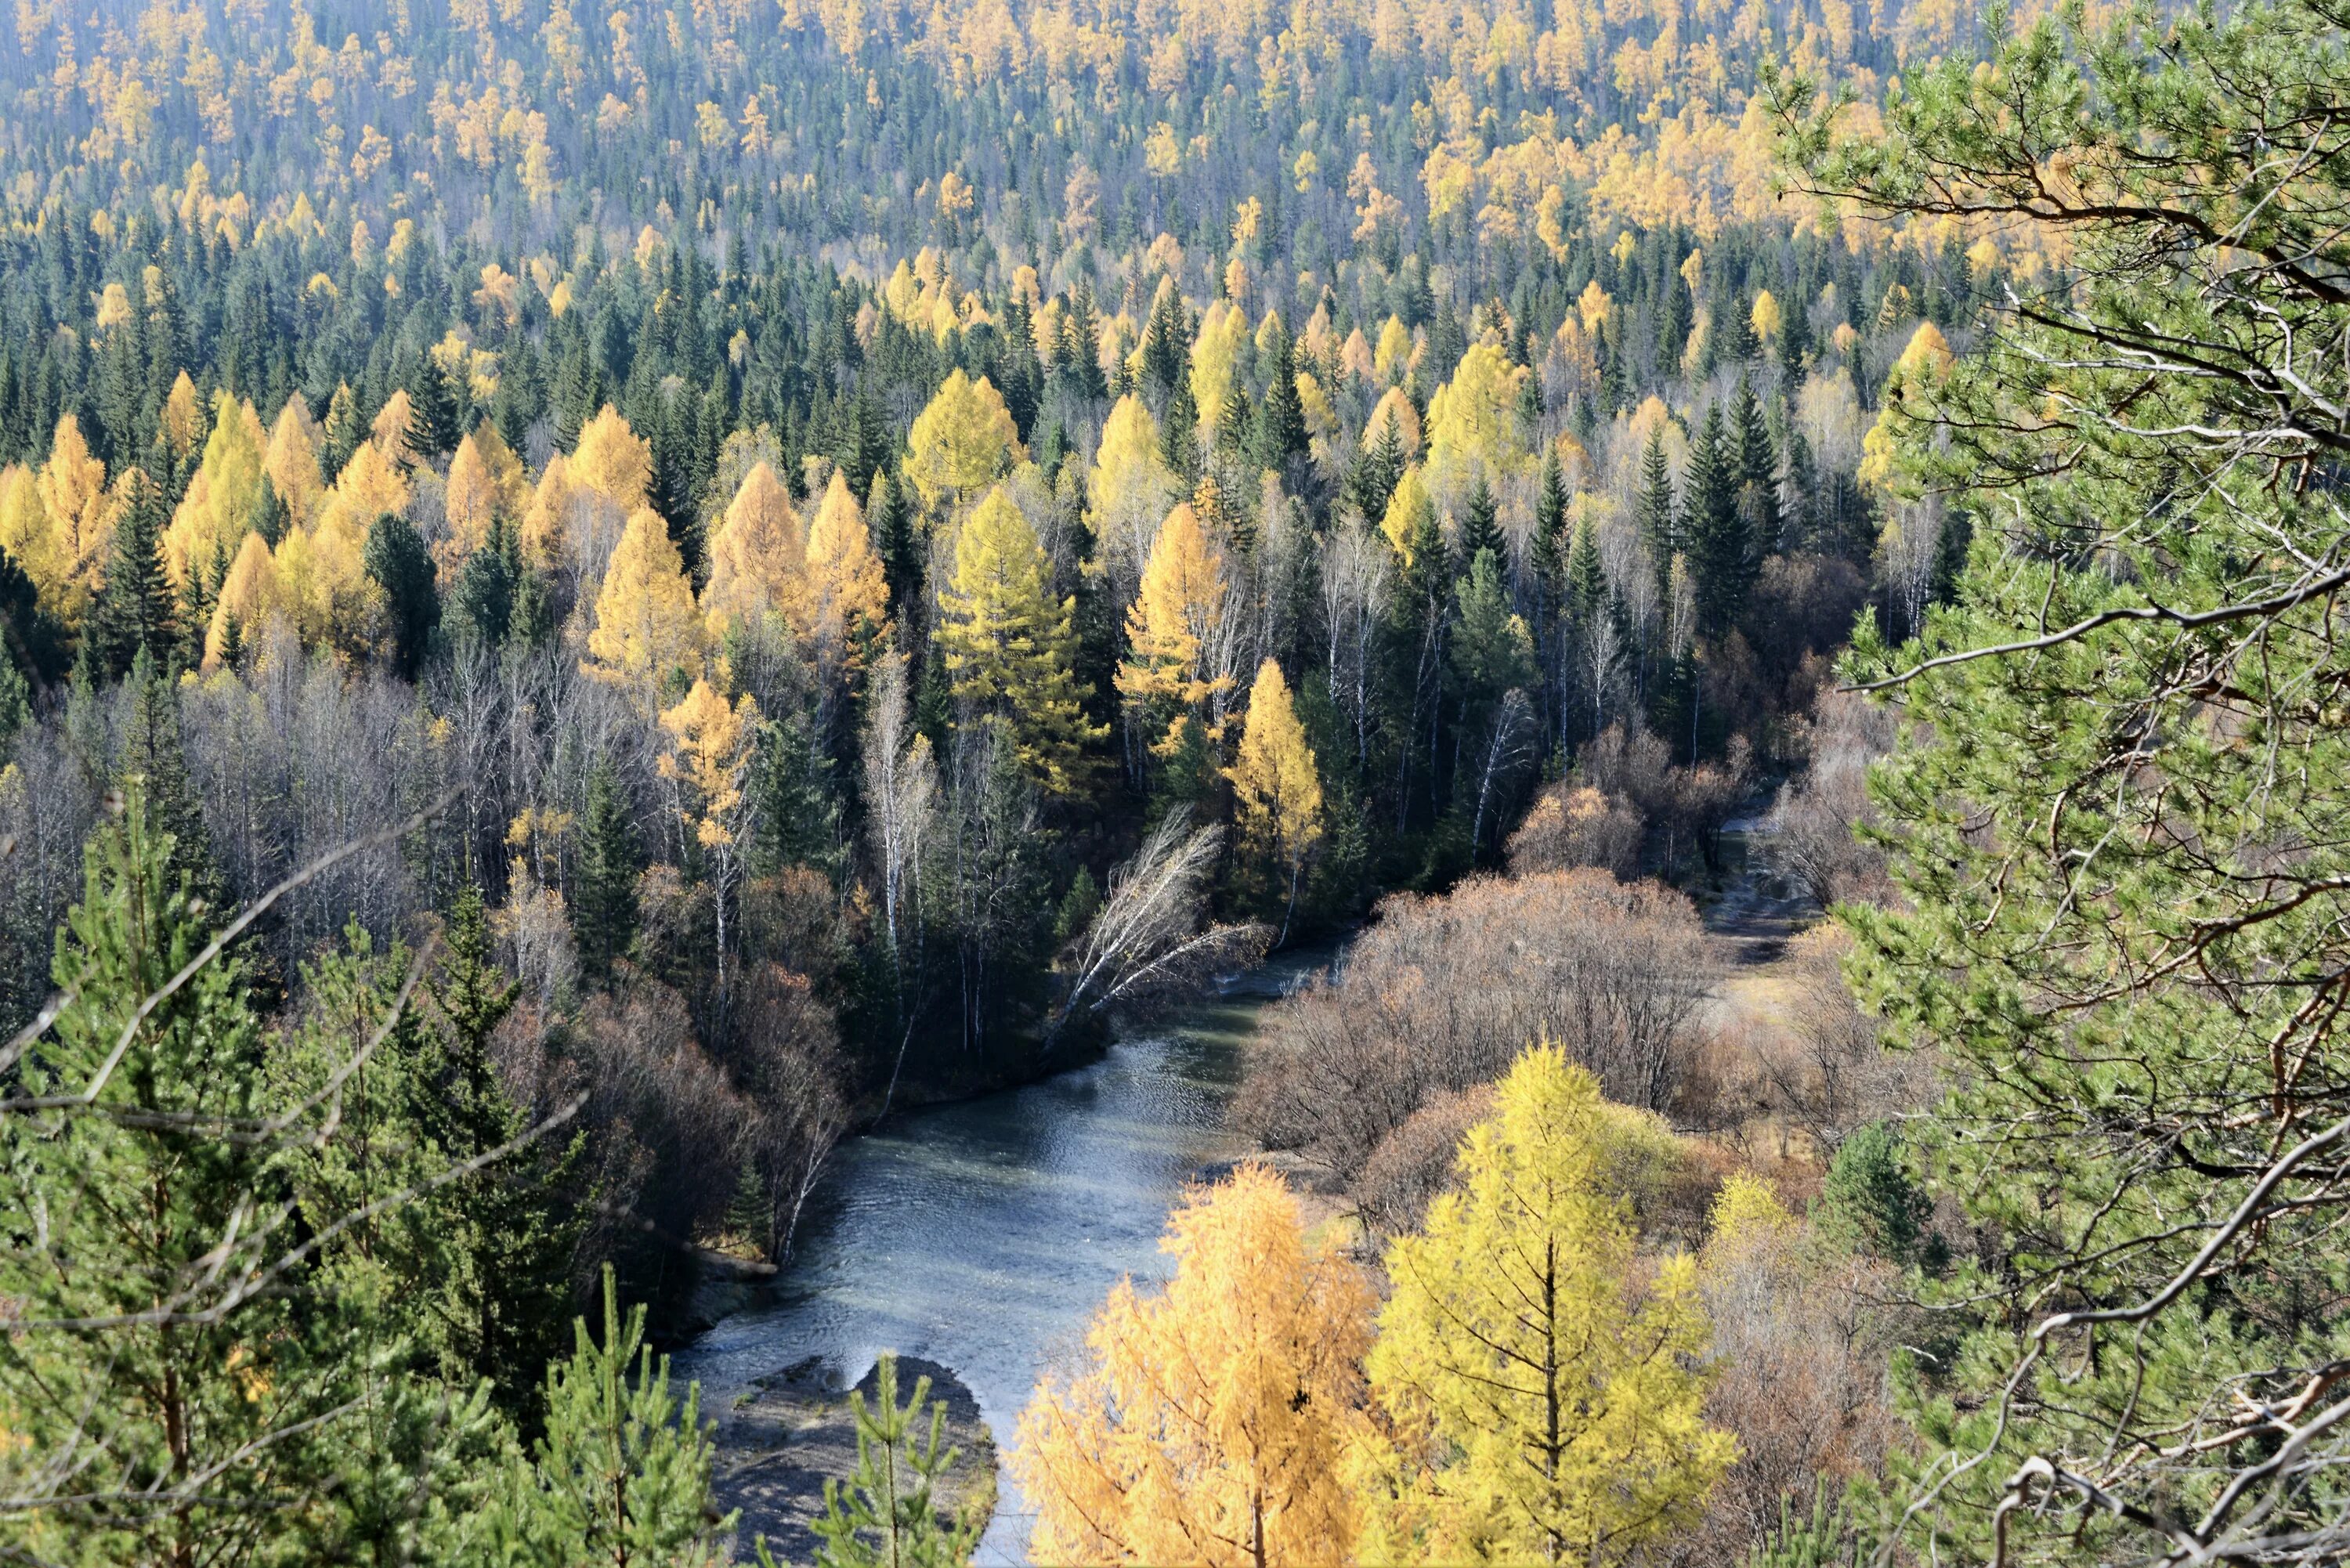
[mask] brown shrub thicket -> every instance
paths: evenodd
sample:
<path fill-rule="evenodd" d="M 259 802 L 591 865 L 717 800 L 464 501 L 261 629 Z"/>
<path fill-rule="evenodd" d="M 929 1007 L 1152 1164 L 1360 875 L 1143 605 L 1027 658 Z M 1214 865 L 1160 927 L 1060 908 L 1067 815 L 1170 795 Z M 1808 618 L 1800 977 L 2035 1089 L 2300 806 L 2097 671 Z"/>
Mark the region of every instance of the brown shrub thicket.
<path fill-rule="evenodd" d="M 1510 870 L 1516 877 L 1588 867 L 1607 870 L 1624 881 L 1636 877 L 1646 826 L 1638 812 L 1623 800 L 1612 798 L 1593 787 L 1563 781 L 1543 791 L 1506 846 Z"/>
<path fill-rule="evenodd" d="M 1809 764 L 1802 775 L 1782 787 L 1777 798 L 1767 853 L 1778 872 L 1826 907 L 1846 900 L 1884 902 L 1892 893 L 1883 852 L 1855 838 L 1855 826 L 1874 820 L 1865 789 L 1867 766 L 1893 750 L 1898 725 L 1894 711 L 1862 695 L 1823 685 L 1807 724 Z"/>
<path fill-rule="evenodd" d="M 1358 1200 L 1409 1207 L 1420 1179 L 1407 1175 L 1451 1117 L 1438 1111 L 1379 1162 L 1376 1190 L 1365 1187 L 1375 1155 L 1426 1106 L 1498 1078 L 1529 1043 L 1549 1037 L 1597 1074 L 1611 1099 L 1655 1110 L 1669 1106 L 1690 1039 L 1691 1020 L 1715 972 L 1711 945 L 1688 898 L 1656 882 L 1623 884 L 1603 870 L 1578 868 L 1513 879 L 1473 877 L 1447 896 L 1390 898 L 1335 975 L 1326 975 L 1270 1009 L 1250 1055 L 1235 1114 L 1243 1128 L 1269 1147 L 1293 1151 L 1331 1170 Z"/>
<path fill-rule="evenodd" d="M 1842 963 L 1852 944 L 1849 932 L 1838 923 L 1825 922 L 1793 939 L 1781 966 L 1783 1028 L 1752 1032 L 1752 1046 L 1764 1106 L 1811 1138 L 1819 1158 L 1826 1160 L 1856 1128 L 1922 1106 L 1934 1089 L 1934 1064 L 1916 1054 L 1887 1052 L 1882 1045 L 1877 1022 L 1858 1010 L 1843 979 Z"/>

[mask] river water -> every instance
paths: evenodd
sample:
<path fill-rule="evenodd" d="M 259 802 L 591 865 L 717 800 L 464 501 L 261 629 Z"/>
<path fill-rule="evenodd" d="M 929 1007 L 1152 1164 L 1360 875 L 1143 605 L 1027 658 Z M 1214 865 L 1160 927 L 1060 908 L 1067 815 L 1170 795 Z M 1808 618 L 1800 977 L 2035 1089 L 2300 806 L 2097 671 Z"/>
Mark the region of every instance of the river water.
<path fill-rule="evenodd" d="M 1223 1117 L 1238 1076 L 1240 1049 L 1262 1008 L 1329 955 L 1288 956 L 1228 985 L 1218 998 L 1114 1045 L 1101 1062 L 1025 1087 L 894 1117 L 883 1131 L 848 1142 L 814 1199 L 795 1258 L 770 1299 L 727 1318 L 673 1357 L 673 1376 L 701 1381 L 704 1410 L 719 1410 L 751 1381 L 814 1355 L 858 1378 L 884 1349 L 931 1359 L 953 1369 L 970 1388 L 1003 1449 L 1046 1361 L 1080 1346 L 1085 1324 L 1120 1276 L 1162 1280 L 1169 1270 L 1158 1244 L 1170 1206 L 1186 1179 L 1241 1151 Z M 990 1565 L 1023 1563 L 1030 1520 L 1008 1472 L 977 1561 Z"/>

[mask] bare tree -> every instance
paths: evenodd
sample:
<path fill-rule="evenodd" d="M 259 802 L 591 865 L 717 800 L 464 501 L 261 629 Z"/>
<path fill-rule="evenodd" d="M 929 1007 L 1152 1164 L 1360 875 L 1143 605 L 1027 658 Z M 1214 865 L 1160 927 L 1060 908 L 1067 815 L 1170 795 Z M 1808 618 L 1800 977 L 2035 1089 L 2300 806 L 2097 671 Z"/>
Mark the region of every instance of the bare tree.
<path fill-rule="evenodd" d="M 1069 949 L 1065 962 L 1067 981 L 1054 1027 L 1113 1008 L 1137 1009 L 1194 988 L 1220 969 L 1261 957 L 1268 935 L 1261 925 L 1205 924 L 1209 885 L 1221 845 L 1222 829 L 1211 826 L 1191 829 L 1186 809 L 1169 811 L 1130 860 L 1112 873 L 1101 909 Z"/>

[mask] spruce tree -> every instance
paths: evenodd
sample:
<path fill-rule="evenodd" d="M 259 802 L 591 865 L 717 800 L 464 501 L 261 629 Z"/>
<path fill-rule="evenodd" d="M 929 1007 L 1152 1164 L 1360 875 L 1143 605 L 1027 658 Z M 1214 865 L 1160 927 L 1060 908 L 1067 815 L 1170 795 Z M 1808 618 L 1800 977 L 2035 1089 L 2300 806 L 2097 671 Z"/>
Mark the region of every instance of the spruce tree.
<path fill-rule="evenodd" d="M 402 384 L 409 396 L 411 412 L 409 444 L 421 459 L 429 460 L 453 450 L 462 435 L 462 410 L 449 373 L 429 355 L 421 357 Z"/>
<path fill-rule="evenodd" d="M 1779 490 L 1778 460 L 1762 406 L 1748 378 L 1742 375 L 1735 398 L 1732 420 L 1735 429 L 1739 501 L 1750 552 L 1759 558 L 1780 549 L 1783 525 Z"/>
<path fill-rule="evenodd" d="M 628 953 L 635 940 L 638 918 L 636 881 L 641 864 L 635 834 L 609 759 L 604 758 L 592 770 L 581 825 L 581 851 L 571 905 L 573 927 L 583 971 L 591 980 L 608 980 L 615 961 Z"/>
<path fill-rule="evenodd" d="M 1667 579 L 1673 556 L 1685 548 L 1671 472 L 1660 429 L 1652 431 L 1643 453 L 1640 483 L 1636 507 L 1636 520 L 1640 537 L 1648 546 L 1657 573 L 1660 591 Z"/>
<path fill-rule="evenodd" d="M 386 514 L 374 520 L 363 548 L 365 572 L 382 589 L 386 626 L 393 669 L 403 679 L 412 681 L 420 678 L 432 633 L 441 618 L 441 606 L 435 585 L 435 566 L 415 527 L 402 517 Z"/>
<path fill-rule="evenodd" d="M 1356 504 L 1363 516 L 1375 524 L 1384 517 L 1389 502 L 1407 465 L 1397 420 L 1381 421 L 1378 437 L 1359 454 L 1349 481 Z M 1236 397 L 1227 402 L 1239 402 Z"/>
<path fill-rule="evenodd" d="M 1302 404 L 1297 391 L 1294 346 L 1286 332 L 1276 330 L 1271 377 L 1263 404 L 1256 421 L 1256 461 L 1260 467 L 1277 471 L 1284 467 L 1291 457 L 1306 452 L 1309 444 Z"/>
<path fill-rule="evenodd" d="M 161 537 L 170 512 L 160 488 L 142 468 L 126 474 L 127 501 L 118 523 L 104 581 L 86 619 L 84 636 L 89 644 L 95 670 L 112 679 L 127 673 L 141 649 L 151 654 L 160 666 L 171 659 L 174 632 L 174 598 L 162 556 Z"/>
<path fill-rule="evenodd" d="M 1490 553 L 1498 563 L 1505 559 L 1505 544 L 1499 526 L 1497 500 L 1483 472 L 1479 472 L 1470 493 L 1461 527 L 1460 555 L 1466 570 L 1480 553 Z"/>
<path fill-rule="evenodd" d="M 1687 550 L 1693 579 L 1699 632 L 1709 639 L 1721 637 L 1732 628 L 1743 608 L 1753 580 L 1755 562 L 1750 545 L 1746 514 L 1741 505 L 1737 455 L 1730 446 L 1719 404 L 1710 410 L 1691 447 L 1687 481 L 1688 501 Z"/>
<path fill-rule="evenodd" d="M 539 1420 L 537 1380 L 559 1347 L 570 1308 L 569 1271 L 588 1205 L 572 1189 L 582 1177 L 583 1137 L 552 1133 L 525 1142 L 531 1117 L 507 1093 L 492 1055 L 492 1036 L 515 1004 L 518 988 L 497 968 L 480 889 L 468 884 L 449 916 L 443 938 L 444 954 L 432 994 L 442 1024 L 441 1058 L 431 1132 L 453 1165 L 485 1162 L 446 1188 L 447 1279 L 436 1300 L 427 1330 L 445 1376 L 459 1383 L 486 1379 L 499 1406 L 528 1430 Z"/>

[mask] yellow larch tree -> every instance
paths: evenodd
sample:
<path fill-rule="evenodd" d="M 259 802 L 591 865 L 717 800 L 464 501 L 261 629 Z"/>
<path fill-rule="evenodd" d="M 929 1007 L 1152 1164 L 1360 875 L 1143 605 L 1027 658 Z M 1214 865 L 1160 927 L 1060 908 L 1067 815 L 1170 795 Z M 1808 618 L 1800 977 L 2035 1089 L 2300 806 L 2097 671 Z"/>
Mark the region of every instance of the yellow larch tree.
<path fill-rule="evenodd" d="M 48 458 L 37 475 L 36 485 L 55 547 L 50 556 L 55 576 L 48 581 L 34 578 L 46 604 L 68 624 L 78 624 L 82 611 L 99 583 L 112 543 L 118 497 L 107 485 L 105 462 L 92 455 L 74 416 L 67 413 L 56 425 Z"/>
<path fill-rule="evenodd" d="M 264 462 L 265 471 L 294 524 L 307 525 L 315 515 L 326 486 L 318 452 L 319 433 L 307 406 L 298 394 L 290 396 L 273 426 Z"/>
<path fill-rule="evenodd" d="M 649 504 L 652 472 L 650 447 L 608 403 L 583 426 L 567 465 L 570 482 L 601 495 L 626 514 Z"/>
<path fill-rule="evenodd" d="M 754 758 L 762 715 L 754 699 L 746 693 L 730 705 L 723 694 L 697 674 L 684 699 L 660 714 L 660 723 L 671 738 L 671 748 L 658 760 L 659 774 L 671 786 L 680 830 L 712 889 L 716 919 L 717 976 L 721 992 L 725 989 L 730 936 L 730 905 L 743 868 L 750 805 L 745 787 Z"/>
<path fill-rule="evenodd" d="M 1266 657 L 1256 674 L 1233 766 L 1225 774 L 1233 787 L 1238 833 L 1243 854 L 1253 856 L 1287 884 L 1283 936 L 1294 913 L 1305 864 L 1323 834 L 1324 798 L 1315 756 L 1308 742 L 1279 663 Z"/>
<path fill-rule="evenodd" d="M 1680 1253 L 1644 1265 L 1627 1202 L 1609 1189 L 1607 1176 L 1636 1148 L 1671 1139 L 1654 1116 L 1606 1103 L 1596 1078 L 1547 1043 L 1525 1051 L 1499 1087 L 1493 1116 L 1471 1129 L 1457 1158 L 1458 1187 L 1433 1203 L 1419 1232 L 1397 1239 L 1385 1258 L 1392 1289 L 1367 1365 L 1371 1385 L 1399 1436 L 1367 1518 L 1371 1560 L 1616 1563 L 1692 1521 L 1712 1485 L 1737 1458 L 1736 1439 L 1702 1421 L 1708 1328 L 1694 1261 Z"/>
<path fill-rule="evenodd" d="M 906 473 L 927 507 L 937 513 L 958 508 L 991 486 L 1007 461 L 1017 461 L 1021 453 L 1016 427 L 1000 393 L 984 376 L 974 381 L 960 368 L 953 370 L 911 424 Z"/>
<path fill-rule="evenodd" d="M 567 556 L 570 514 L 574 503 L 584 488 L 572 482 L 569 458 L 558 452 L 550 457 L 524 512 L 519 532 L 523 553 L 531 563 L 543 569 L 552 569 L 564 563 Z"/>
<path fill-rule="evenodd" d="M 1382 325 L 1374 353 L 1374 369 L 1378 379 L 1392 388 L 1403 381 L 1409 373 L 1415 350 L 1413 337 L 1399 317 L 1390 315 Z"/>
<path fill-rule="evenodd" d="M 1026 517 L 999 484 L 976 508 L 959 534 L 954 576 L 943 595 L 938 635 L 957 698 L 985 718 L 1007 724 L 1023 768 L 1041 787 L 1066 796 L 1078 791 L 1087 772 L 1086 748 L 1107 732 L 1086 720 L 1075 675 L 1074 597 L 1055 597 L 1050 561 Z"/>
<path fill-rule="evenodd" d="M 234 648 L 249 644 L 272 612 L 280 607 L 278 572 L 272 552 L 258 532 L 246 532 L 220 588 L 204 641 L 203 663 L 207 670 L 219 665 Z"/>
<path fill-rule="evenodd" d="M 265 480 L 265 434 L 254 407 L 223 392 L 217 395 L 212 431 L 203 446 L 203 458 L 165 532 L 162 545 L 166 570 L 175 587 L 184 586 L 192 576 L 224 572 L 261 507 Z"/>
<path fill-rule="evenodd" d="M 741 483 L 709 545 L 710 576 L 701 597 L 701 609 L 712 639 L 723 639 L 731 624 L 751 632 L 762 628 L 768 615 L 782 616 L 795 636 L 805 628 L 807 613 L 805 530 L 786 490 L 767 462 L 755 463 Z"/>
<path fill-rule="evenodd" d="M 159 414 L 159 429 L 173 463 L 186 463 L 206 434 L 202 400 L 187 370 L 181 369 L 170 389 Z"/>
<path fill-rule="evenodd" d="M 882 563 L 872 548 L 863 510 L 843 476 L 835 471 L 808 532 L 806 566 L 806 632 L 818 673 L 828 681 L 847 668 L 855 653 L 860 626 L 879 631 L 889 618 L 888 589 Z"/>
<path fill-rule="evenodd" d="M 461 439 L 452 455 L 444 494 L 445 534 L 434 542 L 432 551 L 441 580 L 446 586 L 464 562 L 487 541 L 494 519 L 503 516 L 518 523 L 522 511 L 517 499 L 525 493 L 521 465 L 486 421 L 480 430 Z M 512 468 L 502 472 L 501 457 Z"/>
<path fill-rule="evenodd" d="M 1367 452 L 1378 445 L 1388 426 L 1394 425 L 1398 444 L 1407 462 L 1420 457 L 1423 443 L 1421 420 L 1409 395 L 1401 388 L 1390 388 L 1383 394 L 1364 428 L 1360 445 Z"/>
<path fill-rule="evenodd" d="M 1139 397 L 1128 393 L 1114 405 L 1103 426 L 1094 464 L 1087 474 L 1088 523 L 1098 546 L 1098 557 L 1107 569 L 1116 598 L 1123 600 L 1135 591 L 1155 535 L 1170 504 L 1180 495 L 1181 485 L 1162 457 L 1159 427 Z"/>
<path fill-rule="evenodd" d="M 626 688 L 645 712 L 655 711 L 663 687 L 673 679 L 700 677 L 702 639 L 692 591 L 664 519 L 647 506 L 631 514 L 606 572 L 596 603 L 596 623 L 588 639 L 587 672 Z"/>
<path fill-rule="evenodd" d="M 1434 517 L 1434 505 L 1419 464 L 1408 466 L 1391 495 L 1379 529 L 1400 562 L 1408 566 L 1412 563 L 1413 541 L 1427 522 Z"/>
<path fill-rule="evenodd" d="M 417 444 L 417 416 L 405 389 L 394 390 L 371 421 L 368 444 L 375 449 L 390 462 L 402 469 L 414 465 L 420 455 Z"/>
<path fill-rule="evenodd" d="M 1353 1560 L 1357 1506 L 1347 1480 L 1348 1449 L 1362 1438 L 1361 1373 L 1371 1294 L 1364 1279 L 1333 1248 L 1307 1243 L 1295 1200 L 1275 1173 L 1252 1162 L 1220 1185 L 1190 1189 L 1171 1215 L 1161 1246 L 1177 1262 L 1165 1289 L 1148 1294 L 1121 1281 L 1090 1326 L 1085 1368 L 1066 1383 L 1046 1377 L 1021 1417 L 1013 1469 L 1038 1513 L 1030 1550 L 1041 1562 L 1199 1565 L 1331 1564 Z"/>
<path fill-rule="evenodd" d="M 1224 404 L 1237 388 L 1242 353 L 1250 337 L 1245 311 L 1226 300 L 1212 302 L 1201 317 L 1192 352 L 1191 387 L 1202 430 L 1214 431 L 1224 419 Z"/>
<path fill-rule="evenodd" d="M 1131 705 L 1153 715 L 1152 735 L 1176 710 L 1193 710 L 1234 684 L 1230 672 L 1211 668 L 1229 593 L 1223 556 L 1201 526 L 1195 508 L 1186 502 L 1170 511 L 1159 529 L 1135 598 L 1125 618 L 1129 653 L 1115 677 L 1117 688 Z"/>
<path fill-rule="evenodd" d="M 1497 476 L 1523 467 L 1528 455 L 1517 412 L 1521 392 L 1530 373 L 1526 367 L 1511 364 L 1503 349 L 1490 342 L 1480 342 L 1470 347 L 1450 381 L 1439 388 L 1430 402 L 1426 433 L 1430 465 L 1441 490 L 1471 465 Z"/>
<path fill-rule="evenodd" d="M 0 547 L 27 575 L 46 601 L 50 596 L 49 585 L 62 580 L 65 575 L 62 554 L 41 496 L 39 484 L 32 470 L 20 463 L 0 469 Z"/>

